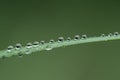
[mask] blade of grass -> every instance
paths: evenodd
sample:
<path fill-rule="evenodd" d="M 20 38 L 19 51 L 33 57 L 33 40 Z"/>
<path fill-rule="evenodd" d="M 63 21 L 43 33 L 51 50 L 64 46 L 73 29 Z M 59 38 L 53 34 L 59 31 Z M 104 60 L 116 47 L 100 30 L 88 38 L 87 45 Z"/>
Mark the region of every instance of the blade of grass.
<path fill-rule="evenodd" d="M 98 42 L 107 41 L 120 40 L 120 35 L 119 34 L 115 35 L 110 36 L 112 35 L 105 36 L 91 37 L 87 38 L 83 38 L 75 40 L 76 39 L 70 40 L 66 40 L 59 42 L 61 41 L 57 42 L 59 41 L 51 43 L 38 44 L 37 48 L 36 46 L 35 48 L 34 45 L 30 45 L 32 46 L 28 48 L 25 46 L 24 46 L 19 49 L 14 48 L 10 50 L 7 49 L 3 50 L 0 51 L 0 58 L 9 57 L 16 55 L 20 55 L 19 56 L 26 54 L 30 54 L 38 51 L 47 50 L 52 50 L 52 49 L 64 46 L 70 46 L 80 44 L 87 43 Z"/>

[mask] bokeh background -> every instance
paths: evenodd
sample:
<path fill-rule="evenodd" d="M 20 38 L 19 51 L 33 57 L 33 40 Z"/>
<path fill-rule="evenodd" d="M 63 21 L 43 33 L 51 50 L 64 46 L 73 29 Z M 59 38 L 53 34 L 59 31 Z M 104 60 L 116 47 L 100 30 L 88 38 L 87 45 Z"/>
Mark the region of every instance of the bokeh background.
<path fill-rule="evenodd" d="M 55 0 L 57 1 L 47 0 L 31 1 L 19 0 L 11 1 L 13 0 L 0 1 L 0 50 L 5 49 L 9 45 L 14 45 L 17 43 L 22 43 L 24 46 L 28 42 L 38 41 L 45 40 L 47 43 L 51 38 L 56 40 L 60 36 L 67 37 L 69 36 L 73 38 L 75 34 L 86 34 L 89 36 L 100 36 L 101 32 L 107 34 L 111 32 L 120 31 L 120 0 L 111 0 L 107 1 L 103 0 L 80 0 L 76 1 L 76 0 L 71 1 L 67 0 Z M 120 80 L 120 40 L 103 42 L 96 43 L 92 43 L 76 45 L 63 48 L 59 48 L 49 51 L 45 51 L 37 52 L 33 54 L 29 55 L 25 55 L 21 58 L 17 57 L 12 57 L 4 59 L 0 59 L 0 80 Z"/>

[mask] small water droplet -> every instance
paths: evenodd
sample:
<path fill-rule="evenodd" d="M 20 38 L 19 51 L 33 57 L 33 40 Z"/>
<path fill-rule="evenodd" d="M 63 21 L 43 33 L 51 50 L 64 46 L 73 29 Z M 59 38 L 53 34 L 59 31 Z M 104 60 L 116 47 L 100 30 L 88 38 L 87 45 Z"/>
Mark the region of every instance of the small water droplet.
<path fill-rule="evenodd" d="M 80 36 L 79 35 L 75 35 L 74 40 L 76 40 L 80 39 Z"/>
<path fill-rule="evenodd" d="M 70 41 L 71 39 L 71 37 L 67 37 L 67 41 Z"/>
<path fill-rule="evenodd" d="M 46 51 L 51 50 L 54 48 L 50 45 L 49 45 L 47 46 L 46 46 L 45 50 L 48 50 Z"/>
<path fill-rule="evenodd" d="M 82 39 L 86 39 L 87 37 L 87 35 L 82 35 Z"/>
<path fill-rule="evenodd" d="M 32 48 L 32 43 L 27 43 L 26 47 L 28 48 Z"/>
<path fill-rule="evenodd" d="M 33 53 L 29 50 L 28 50 L 24 53 L 26 54 L 30 54 Z"/>
<path fill-rule="evenodd" d="M 8 45 L 7 51 L 10 52 L 12 51 L 14 47 L 11 45 L 9 47 Z"/>
<path fill-rule="evenodd" d="M 19 58 L 23 57 L 23 54 L 22 53 L 18 53 L 18 57 L 21 57 Z"/>
<path fill-rule="evenodd" d="M 4 56 L 2 56 L 3 61 L 6 57 Z"/>
<path fill-rule="evenodd" d="M 34 41 L 36 42 L 33 42 L 33 47 L 38 47 L 39 46 L 39 42 L 38 41 Z"/>
<path fill-rule="evenodd" d="M 17 43 L 15 46 L 16 49 L 19 49 L 23 46 L 19 43 Z"/>
<path fill-rule="evenodd" d="M 114 36 L 118 36 L 120 34 L 118 32 L 114 32 Z"/>
<path fill-rule="evenodd" d="M 49 42 L 50 43 L 54 43 L 55 42 L 52 38 Z"/>
<path fill-rule="evenodd" d="M 44 42 L 43 40 L 39 43 L 44 44 L 45 44 L 45 40 Z"/>
<path fill-rule="evenodd" d="M 101 34 L 101 37 L 105 37 L 105 34 Z"/>
<path fill-rule="evenodd" d="M 59 37 L 58 40 L 58 42 L 63 42 L 64 40 L 64 38 L 63 37 Z"/>
<path fill-rule="evenodd" d="M 113 36 L 112 33 L 109 33 L 108 35 L 109 37 Z"/>

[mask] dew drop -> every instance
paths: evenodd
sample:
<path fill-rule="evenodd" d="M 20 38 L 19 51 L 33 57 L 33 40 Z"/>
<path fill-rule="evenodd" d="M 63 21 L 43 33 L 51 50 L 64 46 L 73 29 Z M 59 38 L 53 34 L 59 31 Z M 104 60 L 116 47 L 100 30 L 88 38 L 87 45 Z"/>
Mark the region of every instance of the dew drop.
<path fill-rule="evenodd" d="M 87 37 L 87 35 L 82 35 L 82 39 L 86 39 Z"/>
<path fill-rule="evenodd" d="M 105 34 L 101 34 L 101 37 L 105 37 Z"/>
<path fill-rule="evenodd" d="M 30 54 L 33 53 L 29 50 L 28 50 L 24 53 L 26 54 Z"/>
<path fill-rule="evenodd" d="M 79 35 L 75 35 L 74 40 L 76 40 L 80 39 L 80 36 Z"/>
<path fill-rule="evenodd" d="M 71 37 L 67 37 L 67 41 L 70 41 L 71 39 Z"/>
<path fill-rule="evenodd" d="M 59 37 L 58 40 L 58 42 L 63 42 L 64 40 L 64 38 L 63 37 Z"/>
<path fill-rule="evenodd" d="M 10 52 L 12 51 L 14 47 L 11 45 L 9 47 L 8 45 L 7 51 Z"/>
<path fill-rule="evenodd" d="M 43 40 L 39 43 L 44 44 L 45 44 L 45 40 L 44 42 Z"/>
<path fill-rule="evenodd" d="M 108 35 L 109 37 L 113 36 L 112 33 L 109 33 Z"/>
<path fill-rule="evenodd" d="M 32 48 L 32 43 L 27 43 L 26 46 L 28 48 Z"/>
<path fill-rule="evenodd" d="M 53 49 L 54 48 L 50 45 L 46 46 L 45 50 L 47 50 L 48 51 Z"/>
<path fill-rule="evenodd" d="M 16 49 L 19 49 L 23 46 L 19 43 L 17 43 L 15 46 Z"/>
<path fill-rule="evenodd" d="M 114 32 L 114 36 L 118 36 L 120 34 L 118 32 Z"/>
<path fill-rule="evenodd" d="M 4 56 L 2 56 L 3 61 L 6 57 Z"/>
<path fill-rule="evenodd" d="M 37 41 L 33 42 L 33 46 L 36 47 L 40 46 L 39 45 L 39 43 L 40 42 Z"/>
<path fill-rule="evenodd" d="M 18 57 L 21 57 L 19 58 L 23 57 L 23 54 L 22 53 L 18 53 Z"/>
<path fill-rule="evenodd" d="M 55 42 L 52 38 L 49 42 L 50 43 L 54 43 Z"/>

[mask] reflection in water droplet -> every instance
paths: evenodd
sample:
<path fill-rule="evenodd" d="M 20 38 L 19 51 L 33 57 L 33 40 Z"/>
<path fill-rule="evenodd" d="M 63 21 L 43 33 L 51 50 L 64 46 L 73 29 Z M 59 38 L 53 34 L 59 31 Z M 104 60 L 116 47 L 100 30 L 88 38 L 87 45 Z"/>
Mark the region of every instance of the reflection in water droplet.
<path fill-rule="evenodd" d="M 54 48 L 50 45 L 49 45 L 47 46 L 46 46 L 45 50 L 48 50 L 46 51 L 51 50 Z"/>
<path fill-rule="evenodd" d="M 86 39 L 87 37 L 87 35 L 82 35 L 82 39 Z"/>
<path fill-rule="evenodd" d="M 118 32 L 114 32 L 114 36 L 118 36 L 120 34 Z"/>
<path fill-rule="evenodd" d="M 80 36 L 79 35 L 75 35 L 74 40 L 76 40 L 80 39 Z"/>
<path fill-rule="evenodd" d="M 8 45 L 7 51 L 10 52 L 12 51 L 14 47 L 10 45 L 9 47 Z"/>
<path fill-rule="evenodd" d="M 63 42 L 64 40 L 64 38 L 63 37 L 59 37 L 58 40 L 58 42 Z"/>

